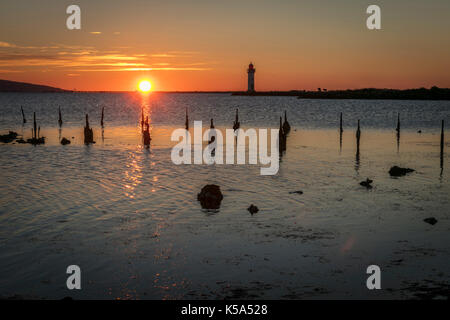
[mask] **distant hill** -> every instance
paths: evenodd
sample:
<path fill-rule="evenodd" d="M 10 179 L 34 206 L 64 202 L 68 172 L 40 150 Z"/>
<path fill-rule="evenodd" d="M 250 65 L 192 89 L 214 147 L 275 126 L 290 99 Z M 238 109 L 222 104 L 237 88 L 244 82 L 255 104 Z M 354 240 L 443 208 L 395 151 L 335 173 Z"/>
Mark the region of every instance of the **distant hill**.
<path fill-rule="evenodd" d="M 0 80 L 0 92 L 67 92 L 69 91 L 58 88 L 43 85 L 39 85 L 21 82 L 18 82 L 6 80 Z"/>

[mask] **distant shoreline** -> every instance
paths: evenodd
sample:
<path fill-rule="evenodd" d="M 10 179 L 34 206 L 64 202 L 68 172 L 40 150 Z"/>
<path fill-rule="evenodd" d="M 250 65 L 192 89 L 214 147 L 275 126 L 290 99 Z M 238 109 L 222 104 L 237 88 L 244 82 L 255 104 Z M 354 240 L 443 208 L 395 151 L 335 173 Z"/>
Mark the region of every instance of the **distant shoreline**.
<path fill-rule="evenodd" d="M 281 96 L 296 97 L 299 99 L 354 99 L 377 100 L 450 100 L 450 88 L 439 88 L 434 86 L 429 89 L 424 88 L 410 89 L 380 89 L 374 88 L 335 90 L 318 89 L 317 91 L 296 90 L 284 91 L 258 91 L 254 92 L 240 91 L 155 91 L 152 93 L 189 94 L 229 94 L 233 96 L 246 96 L 250 97 L 257 96 Z M 0 80 L 0 92 L 45 93 L 134 93 L 139 91 L 88 91 L 66 90 L 49 86 L 4 80 Z"/>

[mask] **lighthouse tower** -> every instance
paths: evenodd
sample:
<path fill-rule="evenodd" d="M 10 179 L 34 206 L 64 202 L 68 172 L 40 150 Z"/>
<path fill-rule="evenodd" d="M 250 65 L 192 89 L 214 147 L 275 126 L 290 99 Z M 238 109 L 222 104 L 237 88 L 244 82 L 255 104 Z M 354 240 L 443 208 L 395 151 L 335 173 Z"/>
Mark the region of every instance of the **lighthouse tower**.
<path fill-rule="evenodd" d="M 247 93 L 248 91 L 250 93 L 255 92 L 254 81 L 254 76 L 256 69 L 255 71 L 254 67 L 252 63 L 250 63 L 247 71 L 248 75 L 248 88 Z"/>

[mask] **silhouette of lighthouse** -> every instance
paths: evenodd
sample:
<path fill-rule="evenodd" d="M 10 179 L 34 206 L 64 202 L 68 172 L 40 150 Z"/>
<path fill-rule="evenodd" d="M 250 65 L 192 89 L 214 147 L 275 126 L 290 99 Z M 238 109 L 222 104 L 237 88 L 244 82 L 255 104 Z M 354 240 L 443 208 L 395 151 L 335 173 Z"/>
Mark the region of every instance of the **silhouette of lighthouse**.
<path fill-rule="evenodd" d="M 254 67 L 252 63 L 250 63 L 247 71 L 248 75 L 248 88 L 247 92 L 252 93 L 250 92 L 255 92 L 254 81 L 254 76 L 256 69 L 255 71 Z"/>

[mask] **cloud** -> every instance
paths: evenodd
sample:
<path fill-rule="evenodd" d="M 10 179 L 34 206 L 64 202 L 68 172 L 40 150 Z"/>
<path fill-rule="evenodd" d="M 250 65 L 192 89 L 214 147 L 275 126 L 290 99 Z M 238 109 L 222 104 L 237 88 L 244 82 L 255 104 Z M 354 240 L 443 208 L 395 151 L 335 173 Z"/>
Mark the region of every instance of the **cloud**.
<path fill-rule="evenodd" d="M 7 42 L 0 41 L 0 47 L 3 48 L 13 48 L 17 46 L 13 44 L 11 44 Z"/>
<path fill-rule="evenodd" d="M 128 53 L 123 51 L 133 51 L 132 48 L 126 47 L 128 49 L 116 50 L 100 50 L 91 46 L 87 46 L 56 44 L 44 46 L 19 46 L 5 42 L 0 42 L 0 67 L 4 72 L 43 71 L 50 72 L 54 71 L 59 72 L 64 71 L 69 76 L 77 75 L 81 72 L 142 71 L 200 71 L 211 70 L 211 68 L 203 67 L 209 63 L 202 61 L 191 61 L 194 60 L 182 54 L 189 51 L 174 51 L 171 53 Z M 175 58 L 170 60 L 170 63 L 166 61 L 162 61 L 158 58 Z M 119 47 L 112 47 L 116 49 Z"/>

